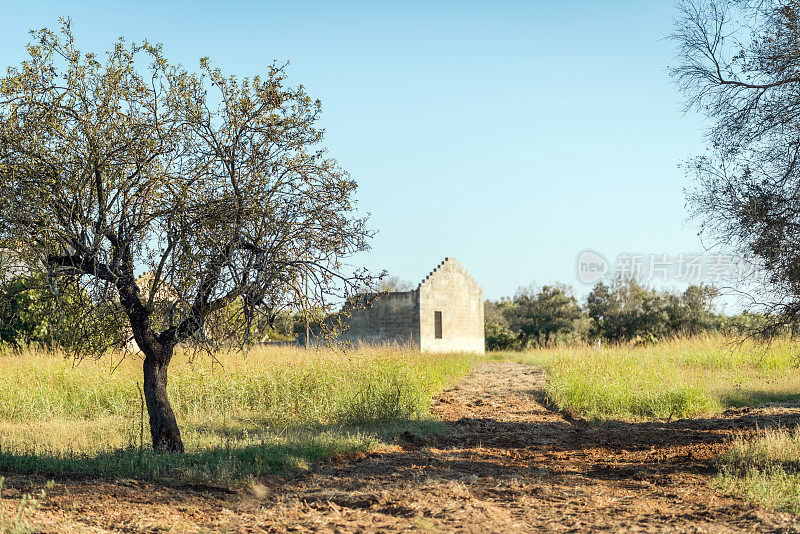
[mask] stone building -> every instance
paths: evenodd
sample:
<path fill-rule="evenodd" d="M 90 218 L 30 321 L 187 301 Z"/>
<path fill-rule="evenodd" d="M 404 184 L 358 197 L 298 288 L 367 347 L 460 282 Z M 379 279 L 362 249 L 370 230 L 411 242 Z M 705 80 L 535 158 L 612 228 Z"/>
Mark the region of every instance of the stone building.
<path fill-rule="evenodd" d="M 445 258 L 413 291 L 361 295 L 338 314 L 344 329 L 337 339 L 341 342 L 356 345 L 360 343 L 395 343 L 417 347 L 423 352 L 459 352 L 484 353 L 484 305 L 482 289 L 455 258 Z"/>

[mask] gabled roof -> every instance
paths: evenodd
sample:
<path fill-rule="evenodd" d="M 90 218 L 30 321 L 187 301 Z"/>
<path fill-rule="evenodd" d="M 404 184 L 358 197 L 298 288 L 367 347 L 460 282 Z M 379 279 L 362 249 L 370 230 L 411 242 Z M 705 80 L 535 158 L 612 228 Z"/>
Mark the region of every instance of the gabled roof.
<path fill-rule="evenodd" d="M 476 290 L 480 290 L 480 287 L 465 268 L 460 264 L 456 258 L 452 257 L 447 257 L 435 267 L 420 283 L 417 287 L 417 291 L 439 272 L 445 270 L 450 269 L 458 271 L 464 275 L 470 285 L 474 287 Z"/>

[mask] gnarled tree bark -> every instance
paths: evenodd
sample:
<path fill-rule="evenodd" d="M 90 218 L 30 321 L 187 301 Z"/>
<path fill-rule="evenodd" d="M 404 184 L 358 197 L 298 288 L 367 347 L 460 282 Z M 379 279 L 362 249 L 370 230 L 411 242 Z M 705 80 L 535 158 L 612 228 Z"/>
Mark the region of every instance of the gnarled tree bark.
<path fill-rule="evenodd" d="M 167 395 L 167 376 L 168 368 L 172 355 L 172 349 L 163 348 L 159 351 L 149 350 L 150 354 L 145 353 L 145 357 L 143 365 L 144 381 L 144 393 L 149 419 L 153 448 L 156 452 L 183 453 L 184 449 L 178 424 Z"/>

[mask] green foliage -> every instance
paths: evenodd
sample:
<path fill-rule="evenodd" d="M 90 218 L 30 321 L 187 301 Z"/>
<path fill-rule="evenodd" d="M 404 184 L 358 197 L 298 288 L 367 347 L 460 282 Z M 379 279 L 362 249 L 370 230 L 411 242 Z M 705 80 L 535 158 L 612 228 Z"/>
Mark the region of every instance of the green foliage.
<path fill-rule="evenodd" d="M 287 341 L 295 339 L 295 325 L 299 318 L 296 318 L 295 315 L 286 311 L 282 311 L 270 317 L 271 321 L 271 328 L 267 329 L 269 340 L 282 341 Z"/>
<path fill-rule="evenodd" d="M 586 345 L 537 350 L 517 357 L 522 361 L 542 366 L 547 372 L 546 392 L 554 404 L 575 414 L 595 419 L 666 419 L 718 413 L 730 408 L 797 399 L 800 377 L 796 374 L 798 343 L 790 338 L 777 339 L 767 347 L 752 341 L 734 343 L 732 339 L 719 336 L 696 336 L 691 338 L 676 338 L 648 345 L 620 344 L 593 346 Z"/>
<path fill-rule="evenodd" d="M 486 350 L 495 351 L 512 350 L 518 346 L 518 342 L 517 335 L 513 332 L 508 324 L 504 322 L 493 322 L 485 321 L 485 344 Z"/>
<path fill-rule="evenodd" d="M 666 337 L 680 335 L 691 335 L 719 329 L 720 323 L 719 319 L 713 311 L 713 302 L 719 292 L 713 287 L 701 285 L 691 285 L 681 294 L 647 288 L 632 280 L 607 285 L 599 281 L 588 296 L 586 303 L 586 312 L 592 322 L 588 333 L 591 338 L 604 340 L 608 342 L 629 342 L 650 343 Z"/>
<path fill-rule="evenodd" d="M 99 360 L 84 360 L 77 365 L 56 356 L 38 352 L 0 355 L 0 429 L 0 470 L 92 473 L 113 476 L 182 479 L 227 482 L 288 467 L 297 467 L 334 455 L 368 449 L 409 429 L 425 433 L 440 429 L 428 418 L 432 396 L 468 371 L 481 357 L 458 354 L 423 355 L 418 352 L 366 347 L 353 352 L 307 351 L 284 346 L 220 354 L 215 359 L 191 358 L 189 353 L 174 356 L 179 362 L 170 378 L 168 392 L 182 426 L 187 454 L 162 456 L 149 452 L 149 434 L 142 435 L 140 425 L 147 425 L 136 384 L 142 360 L 129 356 L 120 363 L 112 353 Z"/>
<path fill-rule="evenodd" d="M 519 343 L 517 337 L 517 333 L 512 330 L 508 317 L 512 315 L 514 305 L 513 301 L 504 298 L 499 301 L 493 301 L 487 300 L 484 307 L 485 325 L 485 341 L 487 350 L 512 350 L 519 347 Z"/>
<path fill-rule="evenodd" d="M 385 292 L 404 292 L 413 290 L 415 287 L 414 283 L 396 276 L 386 276 L 380 280 L 377 286 L 378 291 Z"/>
<path fill-rule="evenodd" d="M 600 340 L 611 343 L 632 342 L 639 344 L 652 344 L 664 338 L 723 330 L 732 331 L 738 322 L 724 318 L 714 313 L 712 304 L 719 293 L 714 287 L 703 285 L 691 285 L 682 294 L 646 288 L 634 280 L 609 284 L 599 282 L 588 296 L 583 306 L 573 297 L 571 287 L 559 284 L 546 285 L 538 289 L 521 289 L 513 300 L 505 298 L 498 301 L 485 301 L 485 330 L 487 350 L 518 350 L 533 346 L 545 347 L 554 344 L 571 344 Z"/>
<path fill-rule="evenodd" d="M 0 341 L 17 348 L 33 344 L 51 347 L 57 346 L 68 349 L 79 342 L 96 348 L 95 352 L 102 352 L 110 346 L 121 342 L 120 329 L 111 314 L 106 313 L 105 306 L 93 303 L 84 289 L 73 279 L 46 280 L 43 275 L 14 277 L 0 289 Z"/>
<path fill-rule="evenodd" d="M 752 293 L 754 304 L 768 312 L 765 333 L 772 336 L 774 330 L 800 321 L 800 204 L 797 200 L 800 186 L 798 131 L 800 112 L 799 90 L 798 15 L 800 4 L 797 0 L 682 0 L 675 3 L 676 17 L 672 39 L 679 51 L 671 73 L 685 95 L 687 106 L 704 114 L 709 121 L 706 136 L 709 150 L 687 162 L 686 170 L 695 180 L 695 186 L 688 190 L 688 205 L 703 234 L 758 266 L 757 273 L 741 288 Z"/>
<path fill-rule="evenodd" d="M 527 346 L 533 343 L 542 346 L 547 346 L 560 334 L 567 334 L 575 331 L 576 322 L 581 318 L 582 312 L 577 300 L 570 294 L 571 290 L 567 286 L 561 285 L 544 286 L 537 291 L 521 291 L 515 298 L 513 307 L 510 314 L 510 322 L 522 346 Z"/>
<path fill-rule="evenodd" d="M 488 350 L 506 350 L 521 349 L 531 345 L 544 346 L 567 341 L 576 341 L 581 339 L 585 325 L 581 308 L 568 286 L 556 284 L 544 286 L 538 289 L 532 288 L 522 288 L 513 299 L 504 298 L 499 301 L 486 301 L 484 306 L 486 346 Z"/>
<path fill-rule="evenodd" d="M 589 335 L 611 341 L 651 340 L 661 338 L 667 333 L 669 317 L 667 311 L 667 302 L 658 292 L 645 288 L 632 280 L 607 286 L 603 282 L 599 282 L 587 298 L 587 312 L 594 322 Z"/>
<path fill-rule="evenodd" d="M 672 330 L 685 335 L 693 335 L 712 330 L 719 329 L 721 324 L 718 316 L 713 312 L 713 302 L 719 296 L 719 292 L 715 287 L 706 285 L 691 285 L 680 295 L 669 295 L 669 303 L 667 309 Z"/>
<path fill-rule="evenodd" d="M 716 459 L 718 473 L 715 479 L 715 485 L 724 491 L 742 495 L 750 500 L 774 509 L 800 515 L 800 426 L 792 429 L 763 429 L 751 438 L 739 438 L 734 440 L 730 448 Z"/>

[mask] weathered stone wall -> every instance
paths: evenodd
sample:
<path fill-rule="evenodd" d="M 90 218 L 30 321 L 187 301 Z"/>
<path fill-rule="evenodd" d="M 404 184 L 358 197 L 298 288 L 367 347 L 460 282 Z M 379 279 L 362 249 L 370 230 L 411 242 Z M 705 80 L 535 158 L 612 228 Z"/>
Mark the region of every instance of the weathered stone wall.
<path fill-rule="evenodd" d="M 338 342 L 357 346 L 362 343 L 378 344 L 391 343 L 414 346 L 425 352 L 462 352 L 485 353 L 483 291 L 462 266 L 453 258 L 446 258 L 414 291 L 361 295 L 354 306 L 348 305 L 337 315 L 345 330 L 338 337 Z M 435 338 L 435 312 L 441 312 L 442 322 L 442 338 Z"/>
<path fill-rule="evenodd" d="M 485 353 L 484 325 L 484 303 L 482 290 L 462 266 L 453 258 L 447 258 L 418 286 L 419 297 L 420 349 L 424 352 L 460 352 Z M 436 339 L 434 316 L 436 311 L 442 312 L 442 339 Z"/>
<path fill-rule="evenodd" d="M 419 347 L 419 308 L 418 291 L 396 292 L 382 294 L 361 296 L 355 307 L 345 307 L 339 315 L 342 323 L 347 326 L 346 330 L 338 336 L 338 341 L 354 345 L 362 343 L 378 344 L 389 343 L 397 343 L 402 345 Z"/>

